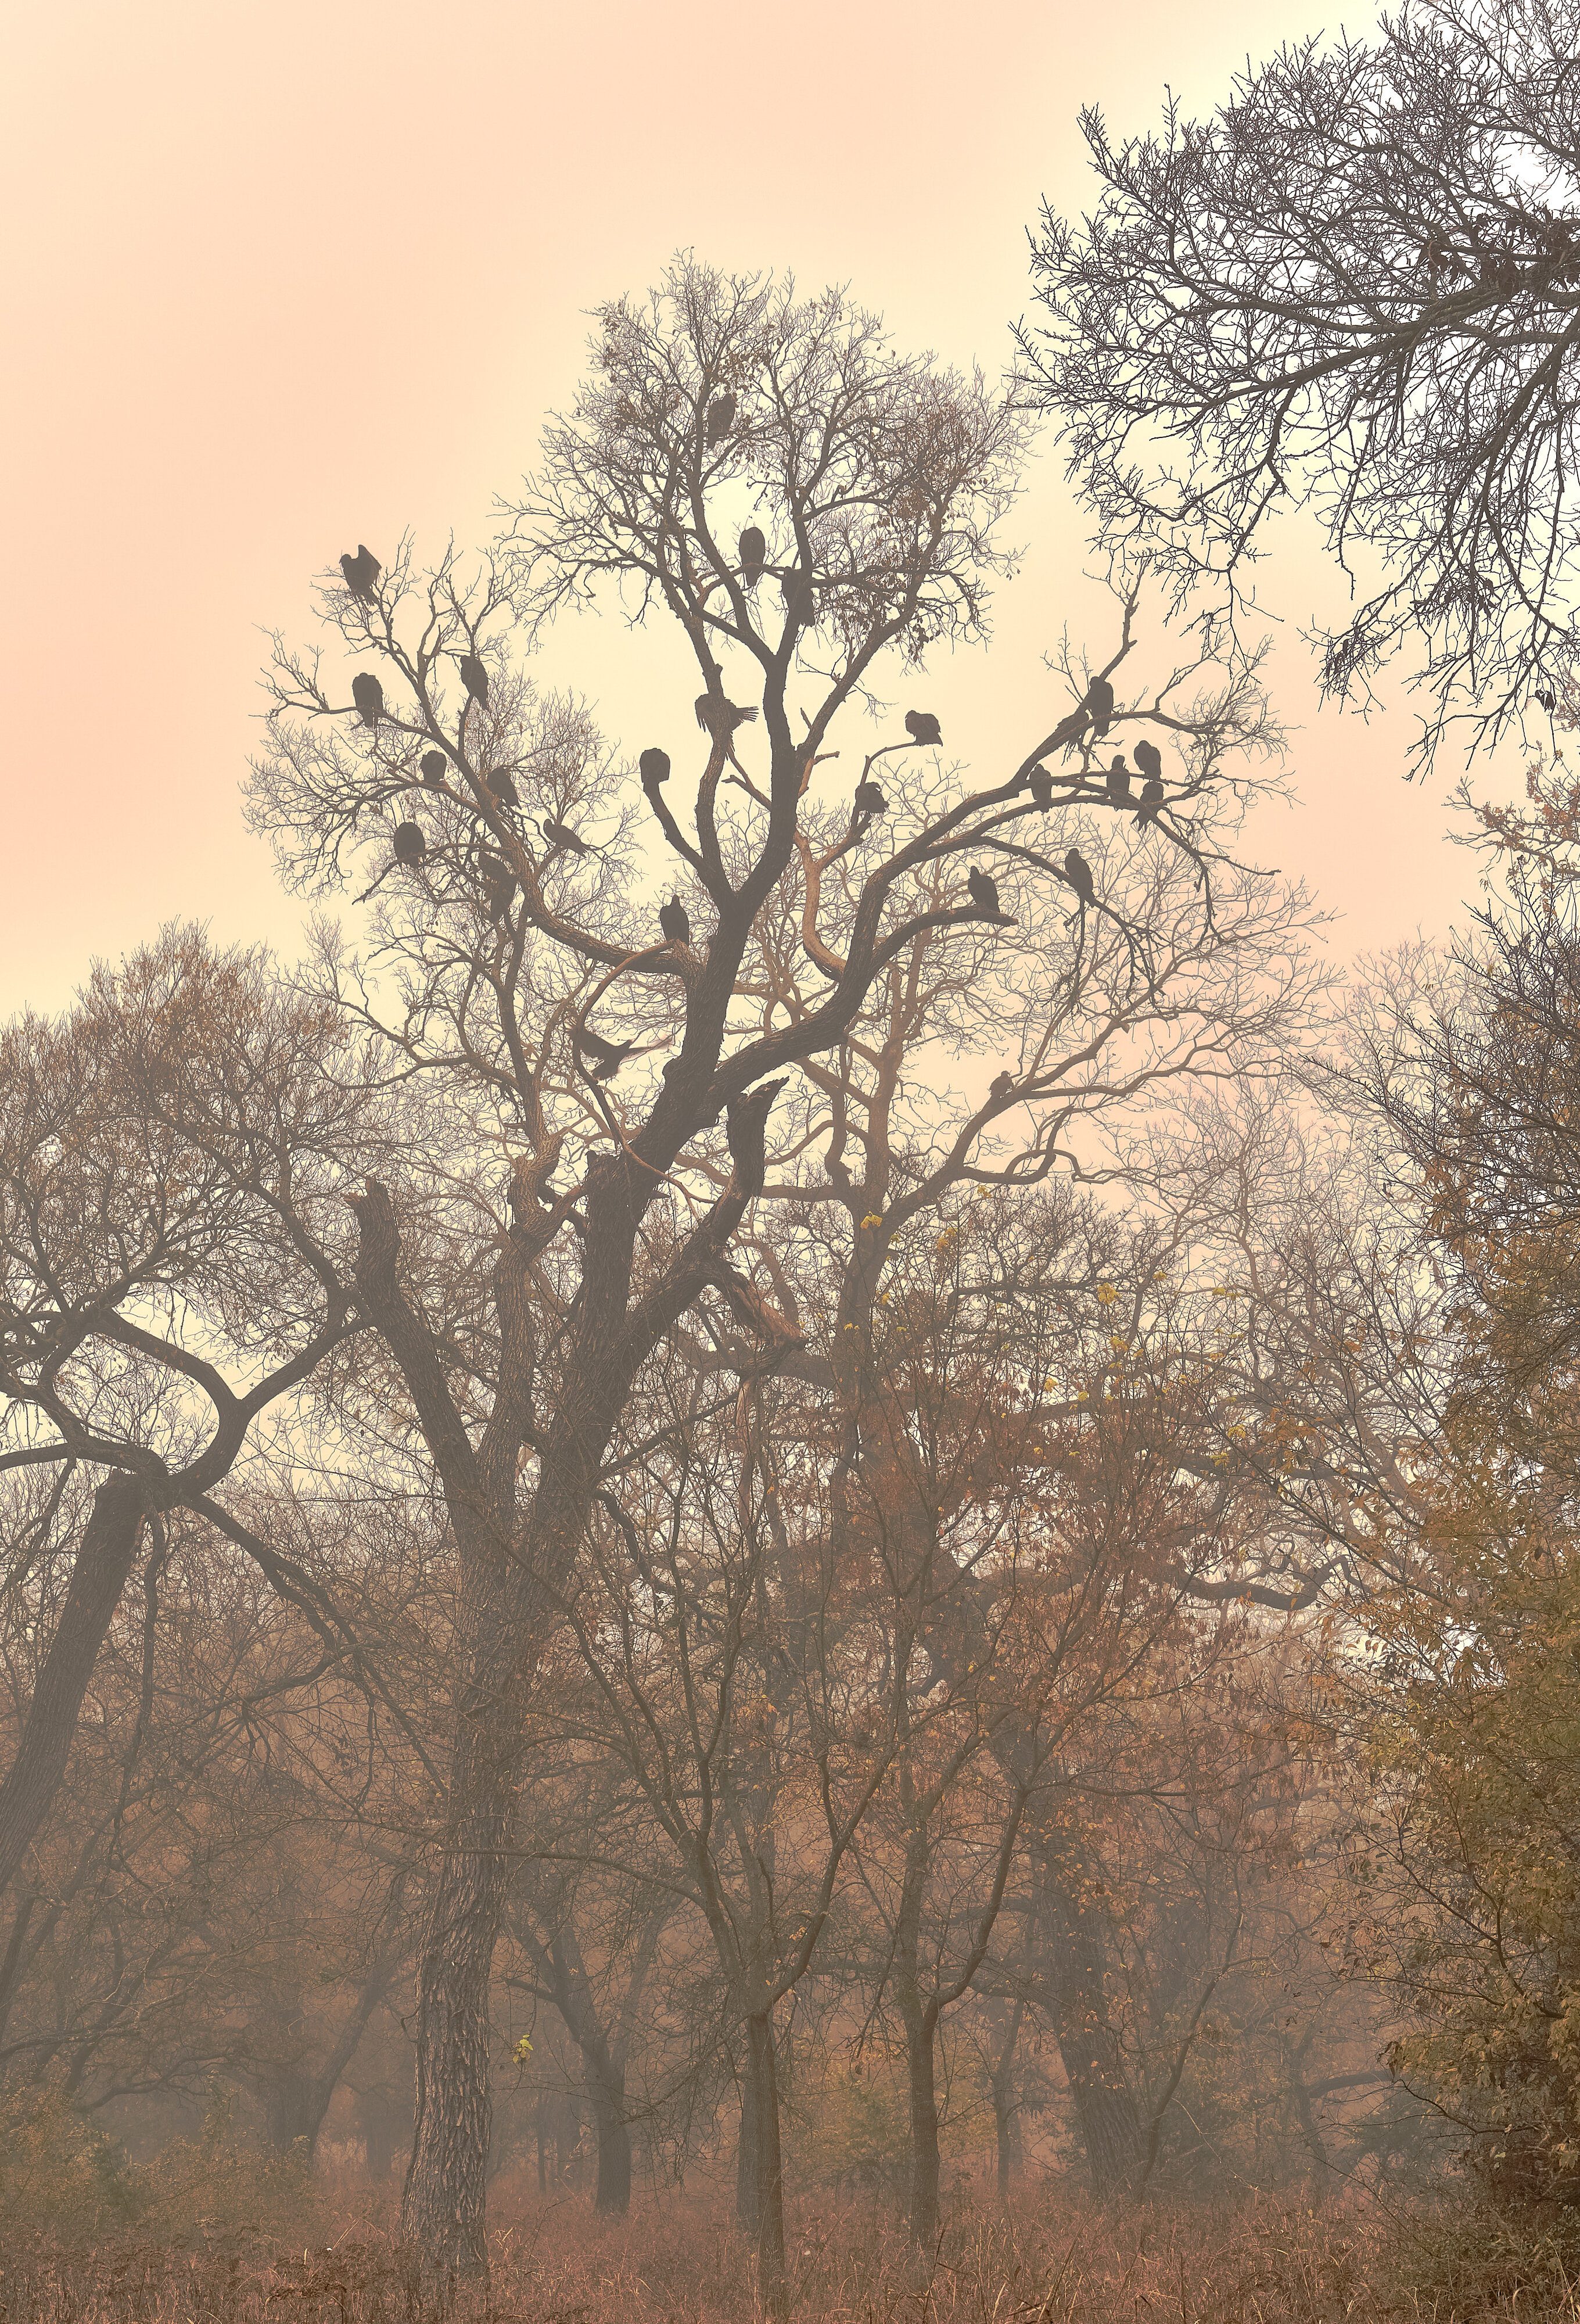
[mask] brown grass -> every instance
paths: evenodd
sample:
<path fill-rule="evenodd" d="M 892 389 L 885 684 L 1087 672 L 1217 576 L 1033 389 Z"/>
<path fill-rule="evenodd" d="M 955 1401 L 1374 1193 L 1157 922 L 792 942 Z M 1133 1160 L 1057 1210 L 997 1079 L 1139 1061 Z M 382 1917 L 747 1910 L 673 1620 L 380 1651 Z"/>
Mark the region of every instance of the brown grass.
<path fill-rule="evenodd" d="M 962 2202 L 934 2251 L 918 2255 L 888 2219 L 865 2205 L 799 2203 L 792 2239 L 795 2318 L 814 2324 L 1580 2324 L 1580 2234 L 1495 2218 L 1465 2204 L 1400 2213 L 1361 2203 L 1324 2212 L 1265 2198 L 1225 2209 L 1153 2207 L 1140 2215 L 1103 2213 L 1053 2185 L 1023 2194 L 1009 2215 L 984 2203 Z M 394 2240 L 370 2223 L 369 2207 L 318 2195 L 312 2225 L 327 2241 L 295 2246 L 225 2224 L 173 2243 L 125 2234 L 76 2249 L 40 2239 L 0 2246 L 0 2324 L 419 2324 L 416 2273 Z M 749 2250 L 721 2209 L 691 2199 L 640 2208 L 625 2225 L 600 2225 L 581 2199 L 523 2210 L 498 2228 L 490 2291 L 462 2301 L 462 2324 L 754 2324 L 758 2315 Z"/>

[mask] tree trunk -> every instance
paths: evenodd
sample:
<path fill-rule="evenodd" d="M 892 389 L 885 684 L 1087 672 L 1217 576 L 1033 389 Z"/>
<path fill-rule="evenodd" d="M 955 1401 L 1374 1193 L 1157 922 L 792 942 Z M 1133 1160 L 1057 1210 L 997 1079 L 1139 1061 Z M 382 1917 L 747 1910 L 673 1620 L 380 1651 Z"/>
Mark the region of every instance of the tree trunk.
<path fill-rule="evenodd" d="M 624 2116 L 623 2090 L 613 2091 L 596 2081 L 590 2082 L 597 2148 L 596 2211 L 604 2216 L 623 2217 L 629 2212 L 631 2190 L 632 2162 L 630 2139 Z"/>
<path fill-rule="evenodd" d="M 379 2183 L 388 2180 L 395 2155 L 409 2134 L 404 2109 L 382 2089 L 373 2089 L 356 2092 L 355 2124 L 364 2144 L 366 2168 L 369 2178 Z"/>
<path fill-rule="evenodd" d="M 771 2016 L 749 2017 L 747 2028 L 753 2100 L 758 2297 L 765 2314 L 776 2324 L 788 2315 L 788 2301 L 776 2047 Z"/>
<path fill-rule="evenodd" d="M 11 1883 L 43 1821 L 65 1769 L 82 1703 L 102 1644 L 134 1562 L 144 1508 L 137 1480 L 117 1476 L 98 1486 L 76 1559 L 64 1608 L 38 1677 L 14 1760 L 0 1786 L 0 1893 Z"/>
<path fill-rule="evenodd" d="M 473 1686 L 457 1720 L 443 1849 L 425 1914 L 418 1968 L 415 2132 L 402 2202 L 401 2232 L 419 2251 L 426 2290 L 440 2306 L 447 2303 L 459 2279 L 486 2272 L 485 2210 L 492 2111 L 490 2060 L 490 1994 L 493 1958 L 505 1902 L 507 1847 L 513 1814 L 516 1721 Z"/>
<path fill-rule="evenodd" d="M 939 2116 L 936 2089 L 936 2012 L 921 2006 L 907 2012 L 906 2028 L 911 2158 L 909 2218 L 911 2235 L 922 2246 L 931 2246 L 938 2233 L 940 2218 Z"/>
<path fill-rule="evenodd" d="M 1066 1835 L 1060 1834 L 1040 1846 L 1038 1914 L 1054 2027 L 1093 2190 L 1101 2198 L 1123 2192 L 1134 2185 L 1144 2145 L 1141 2121 L 1109 2010 L 1102 1947 L 1086 1881 Z"/>
<path fill-rule="evenodd" d="M 1019 2136 L 1014 2094 L 1015 2056 L 1024 2015 L 1024 2002 L 1015 2002 L 1006 2038 L 991 2070 L 991 2090 L 995 2121 L 997 2194 L 1001 2204 L 1007 2201 L 1013 2171 L 1019 2160 Z"/>
<path fill-rule="evenodd" d="M 755 2236 L 758 2222 L 758 2200 L 756 2129 L 757 2109 L 749 2052 L 747 2067 L 739 2085 L 739 2113 L 737 2150 L 735 2209 L 738 2224 Z"/>

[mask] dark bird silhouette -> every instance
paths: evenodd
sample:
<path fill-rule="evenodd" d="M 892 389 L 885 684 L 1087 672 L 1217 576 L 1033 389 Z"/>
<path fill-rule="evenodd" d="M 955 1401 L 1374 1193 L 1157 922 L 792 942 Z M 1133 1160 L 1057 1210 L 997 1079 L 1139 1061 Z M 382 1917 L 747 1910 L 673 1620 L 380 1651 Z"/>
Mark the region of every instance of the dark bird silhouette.
<path fill-rule="evenodd" d="M 1078 849 L 1072 847 L 1067 853 L 1065 860 L 1065 872 L 1070 883 L 1075 890 L 1083 906 L 1095 904 L 1096 900 L 1093 876 L 1089 864 Z"/>
<path fill-rule="evenodd" d="M 1031 770 L 1028 779 L 1028 787 L 1034 805 L 1040 809 L 1046 810 L 1052 807 L 1053 797 L 1053 779 L 1046 769 L 1039 765 Z"/>
<path fill-rule="evenodd" d="M 1131 774 L 1122 753 L 1116 756 L 1106 776 L 1106 790 L 1108 800 L 1116 807 L 1128 807 L 1132 802 Z"/>
<path fill-rule="evenodd" d="M 485 666 L 478 656 L 469 652 L 460 656 L 458 664 L 460 674 L 469 697 L 476 700 L 486 707 L 489 701 L 489 677 Z"/>
<path fill-rule="evenodd" d="M 540 827 L 552 846 L 568 851 L 578 856 L 584 856 L 592 852 L 589 844 L 574 830 L 563 823 L 551 818 L 543 818 Z"/>
<path fill-rule="evenodd" d="M 757 706 L 739 706 L 705 693 L 696 698 L 694 706 L 698 726 L 712 734 L 731 733 L 739 724 L 757 720 L 759 715 Z"/>
<path fill-rule="evenodd" d="M 1162 761 L 1160 751 L 1154 742 L 1144 739 L 1133 744 L 1133 753 L 1137 767 L 1144 777 L 1150 780 L 1162 779 Z"/>
<path fill-rule="evenodd" d="M 783 1078 L 760 1084 L 740 1096 L 729 1100 L 726 1110 L 727 1139 L 738 1186 L 750 1195 L 760 1193 L 765 1174 L 765 1144 L 767 1118 L 774 1100 L 785 1085 Z"/>
<path fill-rule="evenodd" d="M 1014 1086 L 1014 1075 L 1007 1070 L 1004 1070 L 995 1076 L 989 1086 L 989 1095 L 995 1098 L 1000 1098 L 1007 1094 Z"/>
<path fill-rule="evenodd" d="M 940 746 L 942 739 L 939 719 L 932 714 L 909 710 L 905 715 L 905 723 L 907 731 L 917 746 Z"/>
<path fill-rule="evenodd" d="M 436 786 L 444 777 L 446 771 L 447 762 L 446 753 L 436 749 L 424 752 L 418 763 L 424 783 Z"/>
<path fill-rule="evenodd" d="M 397 825 L 393 836 L 393 853 L 397 862 L 409 867 L 416 867 L 421 865 L 427 852 L 426 836 L 420 825 L 407 819 Z"/>
<path fill-rule="evenodd" d="M 1536 698 L 1540 707 L 1549 715 L 1556 709 L 1556 696 L 1550 692 L 1544 691 L 1539 693 Z"/>
<path fill-rule="evenodd" d="M 1089 680 L 1084 705 L 1091 721 L 1093 740 L 1102 740 L 1107 734 L 1114 715 L 1115 696 L 1113 687 L 1106 679 L 1099 677 Z"/>
<path fill-rule="evenodd" d="M 737 399 L 733 393 L 726 392 L 713 398 L 708 405 L 706 418 L 706 443 L 709 449 L 713 448 L 728 437 L 733 426 L 737 409 Z"/>
<path fill-rule="evenodd" d="M 671 761 L 667 753 L 656 746 L 643 751 L 639 757 L 638 767 L 642 786 L 651 799 L 657 797 L 659 788 L 668 778 L 671 772 Z"/>
<path fill-rule="evenodd" d="M 1136 816 L 1137 824 L 1143 827 L 1154 824 L 1166 797 L 1164 785 L 1159 777 L 1149 778 L 1143 789 Z"/>
<path fill-rule="evenodd" d="M 518 882 L 513 870 L 504 859 L 490 851 L 480 852 L 479 863 L 482 875 L 485 907 L 491 918 L 496 921 L 505 920 L 517 891 Z"/>
<path fill-rule="evenodd" d="M 739 546 L 739 553 L 743 579 L 747 586 L 753 587 L 761 580 L 767 553 L 765 535 L 759 528 L 752 525 L 741 532 Z"/>
<path fill-rule="evenodd" d="M 883 816 L 887 810 L 886 798 L 877 784 L 869 779 L 865 779 L 857 787 L 853 798 L 853 808 L 856 815 L 869 820 Z"/>
<path fill-rule="evenodd" d="M 1084 704 L 1070 713 L 1058 724 L 1050 738 L 1048 749 L 1068 750 L 1080 741 L 1090 721 L 1089 713 Z"/>
<path fill-rule="evenodd" d="M 616 1044 L 610 1043 L 583 1026 L 576 1031 L 575 1039 L 577 1049 L 587 1063 L 591 1077 L 601 1082 L 611 1080 L 628 1059 L 635 1045 L 630 1041 Z"/>
<path fill-rule="evenodd" d="M 660 908 L 659 920 L 662 932 L 667 941 L 690 946 L 691 939 L 691 925 L 684 906 L 676 899 L 665 903 Z"/>
<path fill-rule="evenodd" d="M 357 554 L 354 557 L 347 553 L 342 555 L 339 561 L 345 586 L 354 596 L 365 602 L 372 600 L 373 589 L 381 570 L 379 561 L 364 545 L 359 543 Z"/>
<path fill-rule="evenodd" d="M 364 724 L 375 728 L 380 717 L 385 713 L 381 685 L 377 677 L 369 673 L 357 673 L 353 677 L 352 688 L 354 703 Z"/>
<path fill-rule="evenodd" d="M 515 809 L 519 807 L 519 794 L 510 775 L 503 770 L 491 770 L 484 773 L 482 779 L 486 787 L 501 805 Z"/>
<path fill-rule="evenodd" d="M 968 887 L 972 901 L 983 917 L 1004 918 L 997 886 L 991 876 L 978 867 L 972 866 L 968 874 Z"/>

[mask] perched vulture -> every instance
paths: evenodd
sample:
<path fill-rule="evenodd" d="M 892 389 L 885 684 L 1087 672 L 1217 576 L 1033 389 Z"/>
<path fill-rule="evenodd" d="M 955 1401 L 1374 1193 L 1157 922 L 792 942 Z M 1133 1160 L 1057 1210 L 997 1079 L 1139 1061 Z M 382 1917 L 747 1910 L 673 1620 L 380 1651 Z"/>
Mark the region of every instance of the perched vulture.
<path fill-rule="evenodd" d="M 369 673 L 357 673 L 353 677 L 352 688 L 354 703 L 364 724 L 374 728 L 385 711 L 381 686 L 377 677 Z"/>
<path fill-rule="evenodd" d="M 408 820 L 398 825 L 393 835 L 393 853 L 397 863 L 414 868 L 421 864 L 427 853 L 427 843 L 423 830 L 416 822 Z"/>
<path fill-rule="evenodd" d="M 668 754 L 659 748 L 652 747 L 642 751 L 638 763 L 643 788 L 652 797 L 671 774 L 671 763 Z"/>
<path fill-rule="evenodd" d="M 758 707 L 736 706 L 704 692 L 696 698 L 694 707 L 698 726 L 716 736 L 721 733 L 730 733 L 740 724 L 757 720 L 759 715 Z"/>
<path fill-rule="evenodd" d="M 1015 1076 L 1006 1069 L 996 1075 L 989 1085 L 989 1095 L 995 1098 L 1001 1098 L 1008 1094 L 1015 1085 Z"/>
<path fill-rule="evenodd" d="M 479 865 L 482 874 L 485 905 L 491 918 L 497 921 L 504 920 L 517 891 L 518 882 L 514 871 L 505 860 L 491 850 L 479 853 Z"/>
<path fill-rule="evenodd" d="M 662 932 L 667 941 L 689 945 L 691 942 L 691 926 L 685 908 L 677 900 L 672 900 L 660 907 L 659 920 Z"/>
<path fill-rule="evenodd" d="M 574 831 L 564 824 L 551 818 L 543 818 L 541 827 L 544 835 L 553 847 L 565 850 L 583 857 L 592 852 L 588 844 Z"/>
<path fill-rule="evenodd" d="M 766 564 L 767 548 L 765 535 L 759 528 L 751 526 L 741 532 L 739 546 L 739 556 L 744 582 L 748 587 L 755 586 L 761 579 Z"/>
<path fill-rule="evenodd" d="M 436 749 L 424 752 L 419 762 L 420 773 L 425 783 L 431 786 L 438 784 L 446 775 L 447 765 L 446 754 L 443 752 Z"/>
<path fill-rule="evenodd" d="M 1163 782 L 1154 776 L 1146 782 L 1141 795 L 1141 801 L 1136 816 L 1138 825 L 1145 826 L 1155 823 L 1166 796 Z"/>
<path fill-rule="evenodd" d="M 1096 904 L 1095 890 L 1091 868 L 1079 850 L 1072 847 L 1065 857 L 1065 873 L 1070 883 L 1075 890 L 1083 906 Z"/>
<path fill-rule="evenodd" d="M 1070 713 L 1058 724 L 1050 738 L 1048 748 L 1065 750 L 1073 746 L 1080 741 L 1089 723 L 1089 714 L 1083 704 Z"/>
<path fill-rule="evenodd" d="M 853 807 L 856 814 L 869 819 L 880 816 L 886 813 L 887 804 L 886 797 L 877 784 L 869 779 L 864 779 L 857 788 L 853 799 Z"/>
<path fill-rule="evenodd" d="M 519 807 L 519 794 L 510 775 L 502 770 L 485 772 L 482 778 L 485 786 L 501 804 L 513 809 Z"/>
<path fill-rule="evenodd" d="M 474 654 L 469 652 L 459 657 L 459 671 L 469 697 L 478 701 L 486 707 L 489 700 L 489 678 L 487 670 L 481 659 Z"/>
<path fill-rule="evenodd" d="M 787 625 L 816 626 L 815 598 L 809 578 L 794 567 L 782 576 L 781 582 Z"/>
<path fill-rule="evenodd" d="M 1113 716 L 1115 706 L 1114 689 L 1107 680 L 1099 677 L 1090 679 L 1087 692 L 1084 706 L 1091 720 L 1093 740 L 1099 740 L 1106 736 Z"/>
<path fill-rule="evenodd" d="M 355 597 L 365 602 L 371 601 L 373 589 L 381 570 L 379 561 L 364 545 L 359 544 L 357 554 L 354 557 L 347 553 L 342 555 L 339 561 L 346 588 Z"/>
<path fill-rule="evenodd" d="M 968 886 L 972 901 L 984 917 L 1004 918 L 997 887 L 991 876 L 978 867 L 972 866 L 968 875 Z"/>
<path fill-rule="evenodd" d="M 1161 754 L 1155 743 L 1144 739 L 1133 744 L 1133 752 L 1137 767 L 1144 777 L 1150 780 L 1160 779 L 1162 775 L 1162 762 Z"/>
<path fill-rule="evenodd" d="M 1034 806 L 1043 810 L 1050 808 L 1053 798 L 1053 779 L 1045 768 L 1039 765 L 1032 770 L 1028 778 L 1028 786 Z"/>
<path fill-rule="evenodd" d="M 599 1081 L 608 1081 L 617 1073 L 631 1053 L 634 1044 L 629 1041 L 618 1044 L 611 1044 L 583 1026 L 575 1034 L 575 1042 L 579 1052 L 588 1064 L 591 1077 Z"/>
<path fill-rule="evenodd" d="M 919 746 L 937 746 L 942 744 L 942 733 L 939 719 L 932 714 L 909 710 L 905 715 L 905 724 L 914 742 Z"/>
<path fill-rule="evenodd" d="M 1131 775 L 1123 753 L 1116 756 L 1106 776 L 1106 789 L 1108 801 L 1116 807 L 1127 807 L 1132 803 Z"/>
<path fill-rule="evenodd" d="M 706 445 L 709 449 L 713 448 L 729 436 L 735 420 L 737 403 L 736 396 L 730 392 L 724 392 L 713 398 L 708 406 L 706 417 Z"/>

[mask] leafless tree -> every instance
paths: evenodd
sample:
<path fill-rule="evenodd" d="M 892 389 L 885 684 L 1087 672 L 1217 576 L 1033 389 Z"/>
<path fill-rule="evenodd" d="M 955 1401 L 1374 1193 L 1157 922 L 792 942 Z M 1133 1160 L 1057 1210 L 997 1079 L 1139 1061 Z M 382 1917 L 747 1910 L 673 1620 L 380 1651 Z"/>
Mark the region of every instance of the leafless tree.
<path fill-rule="evenodd" d="M 1413 650 L 1429 702 L 1417 752 L 1428 758 L 1453 716 L 1469 717 L 1480 740 L 1551 706 L 1573 656 L 1580 407 L 1580 92 L 1573 68 L 1580 20 L 1572 0 L 1409 0 L 1370 37 L 1303 40 L 1237 78 L 1231 97 L 1208 120 L 1187 120 L 1171 99 L 1162 134 L 1115 142 L 1095 108 L 1081 119 L 1103 192 L 1079 226 L 1047 212 L 1033 264 L 1044 320 L 1022 331 L 1031 397 L 1057 417 L 1103 547 L 1124 559 L 1145 557 L 1183 598 L 1206 582 L 1217 609 L 1245 603 L 1269 516 L 1302 501 L 1312 505 L 1358 599 L 1345 626 L 1320 635 L 1324 687 L 1364 699 L 1371 677 L 1396 650 Z"/>

